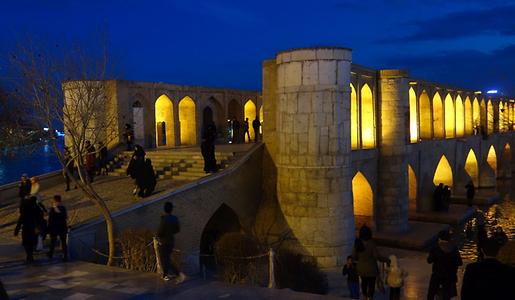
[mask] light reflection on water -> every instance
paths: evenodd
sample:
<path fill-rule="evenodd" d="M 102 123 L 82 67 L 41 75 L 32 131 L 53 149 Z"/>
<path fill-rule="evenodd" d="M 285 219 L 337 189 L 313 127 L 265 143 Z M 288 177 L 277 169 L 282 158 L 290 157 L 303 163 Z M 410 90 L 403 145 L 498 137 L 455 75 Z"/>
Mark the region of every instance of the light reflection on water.
<path fill-rule="evenodd" d="M 496 204 L 489 206 L 483 206 L 479 208 L 484 212 L 486 224 L 485 228 L 489 236 L 491 236 L 493 231 L 497 226 L 501 226 L 508 237 L 509 240 L 515 240 L 515 193 L 513 189 L 513 182 L 514 179 L 501 180 L 497 182 L 498 186 L 498 190 L 503 200 Z M 461 232 L 462 238 L 465 240 L 460 250 L 462 257 L 469 260 L 475 260 L 477 256 L 476 229 L 475 219 L 471 221 L 474 235 L 467 237 L 465 227 Z"/>
<path fill-rule="evenodd" d="M 0 185 L 2 185 L 20 180 L 21 174 L 26 173 L 30 176 L 40 175 L 46 173 L 57 170 L 61 168 L 60 164 L 52 150 L 52 147 L 47 143 L 43 142 L 32 151 L 27 152 L 21 151 L 13 156 L 0 156 Z M 59 147 L 62 151 L 63 138 L 59 136 Z"/>

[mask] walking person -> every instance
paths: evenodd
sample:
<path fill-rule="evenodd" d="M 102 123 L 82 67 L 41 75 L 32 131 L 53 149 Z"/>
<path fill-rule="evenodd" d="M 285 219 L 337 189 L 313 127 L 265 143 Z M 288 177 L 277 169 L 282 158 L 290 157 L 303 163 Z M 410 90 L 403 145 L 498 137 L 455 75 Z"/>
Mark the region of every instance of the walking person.
<path fill-rule="evenodd" d="M 261 124 L 258 118 L 257 117 L 253 120 L 252 125 L 254 130 L 255 136 L 255 140 L 253 141 L 257 142 L 259 139 L 260 134 L 260 130 Z"/>
<path fill-rule="evenodd" d="M 30 263 L 34 262 L 33 252 L 37 241 L 36 229 L 38 217 L 38 210 L 36 201 L 36 197 L 26 197 L 23 201 L 20 209 L 20 213 L 14 233 L 15 236 L 18 236 L 20 229 L 22 232 L 22 244 L 25 250 L 26 254 L 26 263 Z"/>
<path fill-rule="evenodd" d="M 127 169 L 127 173 L 131 178 L 135 180 L 135 187 L 132 194 L 144 197 L 145 181 L 145 153 L 143 149 L 138 146 L 135 146 L 135 150 Z"/>
<path fill-rule="evenodd" d="M 389 300 L 399 300 L 401 293 L 401 289 L 404 283 L 404 280 L 407 274 L 399 265 L 397 257 L 394 255 L 389 255 L 390 263 L 386 270 L 387 274 L 386 281 L 390 288 L 389 295 Z"/>
<path fill-rule="evenodd" d="M 235 118 L 233 118 L 232 123 L 232 128 L 233 132 L 232 139 L 232 143 L 239 143 L 241 134 L 240 131 L 240 122 Z"/>
<path fill-rule="evenodd" d="M 52 206 L 49 211 L 48 227 L 50 235 L 50 247 L 47 255 L 51 260 L 53 257 L 54 251 L 58 236 L 60 241 L 63 254 L 63 261 L 68 261 L 67 242 L 67 234 L 68 230 L 67 219 L 67 211 L 65 207 L 62 203 L 61 195 L 55 195 L 53 198 L 53 202 Z"/>
<path fill-rule="evenodd" d="M 352 299 L 359 299 L 359 276 L 357 272 L 356 265 L 356 264 L 353 260 L 352 256 L 348 256 L 347 258 L 347 262 L 344 266 L 342 270 L 342 274 L 343 276 L 347 276 L 347 284 L 351 300 Z"/>
<path fill-rule="evenodd" d="M 64 166 L 63 171 L 66 183 L 65 193 L 66 192 L 70 190 L 70 182 L 72 177 L 76 179 L 76 174 L 77 174 L 73 158 L 71 152 L 68 147 L 64 147 Z M 77 189 L 77 185 L 75 185 L 75 189 Z"/>
<path fill-rule="evenodd" d="M 21 178 L 19 186 L 19 190 L 18 194 L 20 198 L 20 204 L 19 206 L 21 210 L 21 205 L 23 201 L 25 198 L 26 197 L 30 195 L 31 187 L 31 181 L 26 173 L 23 173 L 21 177 Z"/>
<path fill-rule="evenodd" d="M 99 156 L 98 154 L 99 162 L 99 169 L 97 175 L 108 175 L 108 170 L 107 166 L 108 162 L 108 150 L 106 145 L 105 145 L 101 142 L 99 142 Z"/>
<path fill-rule="evenodd" d="M 249 123 L 248 118 L 245 118 L 245 121 L 243 123 L 243 142 L 245 142 L 245 138 L 247 137 L 248 138 L 248 142 L 250 142 L 252 141 L 250 136 L 249 129 Z"/>
<path fill-rule="evenodd" d="M 85 142 L 86 146 L 86 159 L 85 166 L 88 179 L 88 180 L 91 184 L 94 180 L 94 178 L 96 171 L 96 159 L 95 155 L 96 151 L 95 147 L 89 142 L 91 141 L 87 141 Z"/>
<path fill-rule="evenodd" d="M 178 218 L 174 215 L 172 215 L 173 205 L 170 201 L 164 204 L 164 213 L 161 217 L 160 224 L 157 233 L 157 237 L 159 244 L 159 253 L 162 266 L 163 280 L 168 281 L 172 279 L 172 275 L 177 276 L 176 281 L 177 284 L 182 283 L 186 277 L 184 273 L 180 272 L 178 268 L 171 262 L 171 256 L 175 243 L 175 234 L 179 233 L 180 229 L 180 224 Z"/>
<path fill-rule="evenodd" d="M 501 246 L 494 238 L 489 238 L 484 241 L 483 249 L 485 257 L 482 261 L 468 264 L 464 273 L 461 291 L 461 300 L 488 299 L 515 299 L 515 268 L 504 264 L 497 260 L 496 258 Z"/>
<path fill-rule="evenodd" d="M 29 196 L 32 197 L 36 197 L 36 199 L 39 199 L 39 193 L 40 189 L 39 178 L 35 176 L 31 178 L 30 192 Z"/>
<path fill-rule="evenodd" d="M 215 143 L 217 135 L 216 127 L 214 123 L 210 122 L 203 128 L 202 133 L 201 153 L 204 159 L 204 171 L 207 173 L 214 173 L 218 171 L 215 154 Z"/>
<path fill-rule="evenodd" d="M 440 211 L 441 209 L 442 198 L 444 190 L 443 191 L 444 187 L 443 183 L 439 183 L 439 184 L 434 191 L 433 196 L 433 210 L 436 211 Z"/>
<path fill-rule="evenodd" d="M 129 151 L 133 150 L 134 134 L 130 124 L 126 123 L 125 125 L 125 129 L 124 136 L 126 143 L 127 147 L 127 151 Z"/>
<path fill-rule="evenodd" d="M 374 241 L 372 239 L 372 231 L 369 226 L 363 225 L 360 229 L 359 234 L 359 238 L 355 240 L 355 243 L 352 256 L 357 262 L 357 272 L 361 279 L 362 293 L 366 300 L 373 299 L 375 291 L 376 279 L 379 274 L 379 271 L 377 261 L 389 263 L 389 259 L 382 256 L 379 252 Z"/>
<path fill-rule="evenodd" d="M 48 215 L 48 211 L 41 199 L 42 198 L 37 197 L 36 199 L 37 215 L 37 223 L 36 228 L 37 238 L 37 242 L 35 252 L 39 252 L 43 250 L 43 243 L 46 237 L 48 230 L 48 224 L 46 219 L 44 218 Z"/>
<path fill-rule="evenodd" d="M 446 300 L 451 299 L 456 292 L 457 273 L 458 267 L 462 265 L 462 260 L 459 252 L 457 248 L 449 242 L 450 238 L 448 231 L 443 231 L 439 233 L 439 237 L 437 245 L 432 248 L 427 259 L 427 263 L 432 264 L 432 271 L 427 294 L 427 300 L 434 300 L 438 293 L 441 299 Z"/>
<path fill-rule="evenodd" d="M 466 189 L 467 206 L 472 207 L 475 194 L 475 189 L 474 185 L 472 181 L 469 181 L 465 187 Z"/>
<path fill-rule="evenodd" d="M 144 172 L 143 180 L 144 182 L 143 193 L 143 197 L 147 197 L 151 195 L 153 192 L 157 183 L 156 176 L 154 169 L 152 165 L 151 159 L 147 158 L 145 161 Z"/>

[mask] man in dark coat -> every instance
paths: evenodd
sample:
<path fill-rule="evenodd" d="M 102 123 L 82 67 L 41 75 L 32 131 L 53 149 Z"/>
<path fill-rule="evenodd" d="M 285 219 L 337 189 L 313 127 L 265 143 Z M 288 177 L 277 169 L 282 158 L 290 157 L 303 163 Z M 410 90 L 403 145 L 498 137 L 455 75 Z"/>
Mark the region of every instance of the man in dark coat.
<path fill-rule="evenodd" d="M 52 259 L 57 239 L 59 237 L 63 254 L 63 260 L 66 261 L 68 260 L 67 249 L 67 241 L 66 236 L 68 231 L 67 220 L 67 211 L 62 202 L 60 195 L 55 195 L 53 199 L 53 206 L 50 208 L 49 213 L 48 227 L 50 234 L 51 242 L 49 251 L 47 255 L 51 259 Z"/>
<path fill-rule="evenodd" d="M 440 211 L 442 207 L 442 200 L 444 187 L 443 183 L 440 183 L 436 188 L 433 194 L 433 207 L 434 211 Z"/>
<path fill-rule="evenodd" d="M 457 268 L 463 264 L 459 251 L 453 244 L 449 242 L 450 237 L 448 232 L 442 231 L 439 235 L 438 244 L 431 250 L 427 259 L 428 263 L 432 264 L 432 272 L 428 289 L 427 298 L 429 300 L 434 300 L 439 290 L 440 290 L 442 294 L 441 296 L 444 300 L 449 299 L 455 294 L 457 294 L 456 288 L 457 276 Z"/>
<path fill-rule="evenodd" d="M 127 173 L 131 178 L 135 180 L 136 187 L 133 192 L 134 195 L 139 194 L 137 195 L 144 198 L 145 180 L 145 156 L 146 154 L 142 147 L 138 145 L 135 145 L 135 150 L 132 157 L 131 161 L 130 161 L 127 169 Z"/>
<path fill-rule="evenodd" d="M 245 144 L 245 140 L 246 136 L 247 136 L 249 144 L 251 141 L 251 139 L 249 131 L 249 123 L 248 118 L 244 118 L 246 119 L 243 122 L 243 141 Z"/>
<path fill-rule="evenodd" d="M 143 196 L 146 197 L 150 196 L 154 190 L 157 183 L 156 179 L 156 175 L 150 159 L 148 157 L 145 161 L 144 172 L 144 187 Z"/>
<path fill-rule="evenodd" d="M 490 238 L 484 241 L 483 250 L 485 256 L 482 261 L 469 264 L 466 268 L 463 278 L 461 293 L 461 300 L 480 299 L 515 299 L 515 268 L 504 264 L 495 259 L 501 247 L 494 238 Z"/>
<path fill-rule="evenodd" d="M 253 120 L 252 124 L 254 131 L 255 137 L 255 141 L 256 143 L 259 139 L 260 134 L 260 130 L 261 124 L 258 118 L 257 117 Z"/>
<path fill-rule="evenodd" d="M 232 135 L 232 143 L 239 143 L 240 141 L 240 123 L 237 119 L 233 118 L 232 123 L 232 128 L 233 132 Z"/>
<path fill-rule="evenodd" d="M 177 277 L 176 283 L 182 283 L 185 279 L 185 275 L 181 272 L 178 269 L 171 261 L 170 257 L 174 248 L 175 240 L 175 234 L 179 233 L 180 229 L 179 219 L 174 215 L 172 215 L 173 205 L 170 201 L 164 204 L 164 213 L 161 217 L 160 225 L 157 232 L 157 236 L 159 243 L 159 253 L 162 266 L 163 278 L 166 281 L 170 280 L 169 271 L 172 271 Z"/>
<path fill-rule="evenodd" d="M 207 173 L 213 173 L 219 171 L 216 163 L 215 150 L 215 143 L 217 135 L 217 132 L 215 124 L 212 121 L 203 128 L 202 135 L 201 152 L 204 159 L 204 171 Z"/>
<path fill-rule="evenodd" d="M 36 228 L 38 224 L 38 215 L 39 209 L 36 202 L 36 197 L 26 197 L 22 202 L 20 209 L 20 214 L 14 233 L 15 237 L 19 234 L 20 228 L 22 231 L 22 244 L 25 250 L 26 254 L 26 262 L 31 264 L 34 260 L 33 254 L 37 241 Z"/>

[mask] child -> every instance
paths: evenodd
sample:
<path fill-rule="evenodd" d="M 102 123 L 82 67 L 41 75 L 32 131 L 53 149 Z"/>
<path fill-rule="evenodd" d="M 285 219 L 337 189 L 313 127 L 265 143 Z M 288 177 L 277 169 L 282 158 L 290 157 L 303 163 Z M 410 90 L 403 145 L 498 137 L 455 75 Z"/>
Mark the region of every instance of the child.
<path fill-rule="evenodd" d="M 404 278 L 407 274 L 404 270 L 400 268 L 397 258 L 394 254 L 389 256 L 390 261 L 390 265 L 386 268 L 387 276 L 386 282 L 390 288 L 390 295 L 389 300 L 400 300 L 400 292 L 403 285 Z"/>
<path fill-rule="evenodd" d="M 348 256 L 347 258 L 347 262 L 344 266 L 342 270 L 342 274 L 343 276 L 347 275 L 348 276 L 347 280 L 351 299 L 359 299 L 359 277 L 356 269 L 356 265 L 353 261 L 352 256 Z"/>

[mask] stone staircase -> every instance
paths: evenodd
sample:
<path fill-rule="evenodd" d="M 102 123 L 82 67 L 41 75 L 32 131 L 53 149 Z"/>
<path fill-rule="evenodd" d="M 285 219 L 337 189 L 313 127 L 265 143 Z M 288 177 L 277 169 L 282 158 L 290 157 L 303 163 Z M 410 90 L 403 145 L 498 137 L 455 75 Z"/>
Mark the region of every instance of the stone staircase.
<path fill-rule="evenodd" d="M 159 179 L 167 179 L 186 180 L 191 181 L 209 175 L 204 172 L 204 160 L 199 150 L 179 150 L 168 149 L 164 150 L 146 151 L 146 158 L 152 159 L 152 164 Z M 109 176 L 126 176 L 126 171 L 133 152 L 125 151 L 118 154 L 113 160 L 109 162 Z M 237 158 L 234 152 L 216 152 L 215 155 L 220 170 L 224 169 Z"/>

